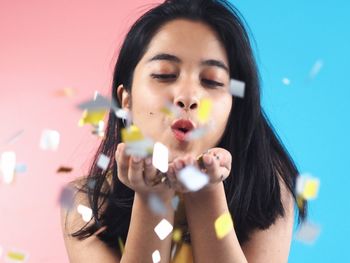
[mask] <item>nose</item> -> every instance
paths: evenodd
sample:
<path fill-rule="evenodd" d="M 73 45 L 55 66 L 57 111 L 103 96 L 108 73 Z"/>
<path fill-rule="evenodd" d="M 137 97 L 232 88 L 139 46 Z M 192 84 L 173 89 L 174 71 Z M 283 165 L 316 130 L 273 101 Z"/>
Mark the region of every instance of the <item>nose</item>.
<path fill-rule="evenodd" d="M 198 108 L 199 102 L 198 98 L 193 95 L 179 95 L 175 100 L 175 105 L 185 111 L 194 110 Z"/>

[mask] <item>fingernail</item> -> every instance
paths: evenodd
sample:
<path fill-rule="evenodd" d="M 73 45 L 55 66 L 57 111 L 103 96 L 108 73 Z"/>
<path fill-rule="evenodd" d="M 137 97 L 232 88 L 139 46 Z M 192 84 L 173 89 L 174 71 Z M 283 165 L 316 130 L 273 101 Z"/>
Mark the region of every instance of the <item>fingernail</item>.
<path fill-rule="evenodd" d="M 151 165 L 152 163 L 152 159 L 150 158 L 146 158 L 145 161 L 146 165 Z"/>
<path fill-rule="evenodd" d="M 133 158 L 133 162 L 138 163 L 141 161 L 141 158 L 137 156 L 134 156 Z"/>

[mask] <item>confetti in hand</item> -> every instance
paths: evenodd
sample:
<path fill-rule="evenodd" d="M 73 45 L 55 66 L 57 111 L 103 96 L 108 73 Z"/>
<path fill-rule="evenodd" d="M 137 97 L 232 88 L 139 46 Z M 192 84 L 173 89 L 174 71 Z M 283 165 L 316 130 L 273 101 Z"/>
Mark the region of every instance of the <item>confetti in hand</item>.
<path fill-rule="evenodd" d="M 162 219 L 160 223 L 154 228 L 154 230 L 160 239 L 160 240 L 164 240 L 172 231 L 173 230 L 173 226 L 165 219 Z"/>
<path fill-rule="evenodd" d="M 167 147 L 161 143 L 160 142 L 156 142 L 158 143 L 155 143 L 152 157 L 152 162 L 153 166 L 159 170 L 163 173 L 166 173 L 168 170 L 168 166 L 169 152 Z"/>
<path fill-rule="evenodd" d="M 296 188 L 297 195 L 302 197 L 303 199 L 308 200 L 316 199 L 317 197 L 320 183 L 319 179 L 312 176 L 312 175 L 305 173 L 307 174 L 301 174 L 297 177 Z"/>
<path fill-rule="evenodd" d="M 203 188 L 204 186 L 208 184 L 209 180 L 208 176 L 200 171 L 195 167 L 190 165 L 191 166 L 187 166 L 181 170 L 180 170 L 178 178 L 180 182 L 182 182 L 187 189 L 194 192 L 199 190 Z"/>
<path fill-rule="evenodd" d="M 16 163 L 16 153 L 14 152 L 6 152 L 2 153 L 0 161 L 0 175 L 2 175 L 4 183 L 7 184 L 13 183 L 12 182 L 13 180 L 15 175 Z"/>
<path fill-rule="evenodd" d="M 241 81 L 233 79 L 231 79 L 230 82 L 230 86 L 229 90 L 232 95 L 236 97 L 244 98 L 245 92 L 245 83 Z"/>
<path fill-rule="evenodd" d="M 126 143 L 126 154 L 131 155 L 137 156 L 143 158 L 151 154 L 153 150 L 153 146 L 154 144 L 152 140 L 144 137 L 141 132 L 141 131 L 137 126 L 133 125 L 130 126 L 130 127 L 122 129 L 121 132 L 122 137 L 122 141 Z"/>
<path fill-rule="evenodd" d="M 60 141 L 60 135 L 58 131 L 52 130 L 44 130 L 42 133 L 40 141 L 40 145 L 39 145 L 42 150 L 47 150 L 56 151 L 58 148 Z"/>
<path fill-rule="evenodd" d="M 227 212 L 223 214 L 216 219 L 214 224 L 215 228 L 216 235 L 218 239 L 221 239 L 228 235 L 233 229 L 234 228 L 232 218 L 230 213 L 228 212 Z"/>
<path fill-rule="evenodd" d="M 199 104 L 198 115 L 198 119 L 200 123 L 204 123 L 208 122 L 213 105 L 212 101 L 209 99 L 201 99 L 201 100 Z"/>

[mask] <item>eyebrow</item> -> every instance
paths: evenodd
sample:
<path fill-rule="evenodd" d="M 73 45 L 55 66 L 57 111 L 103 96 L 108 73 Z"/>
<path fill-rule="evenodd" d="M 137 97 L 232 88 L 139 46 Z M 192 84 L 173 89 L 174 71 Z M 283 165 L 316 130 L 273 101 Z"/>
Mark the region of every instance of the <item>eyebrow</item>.
<path fill-rule="evenodd" d="M 160 60 L 166 60 L 171 62 L 180 63 L 182 62 L 181 59 L 173 55 L 164 53 L 161 53 L 156 55 L 147 61 L 148 62 L 150 62 Z M 202 60 L 200 64 L 204 66 L 215 66 L 223 69 L 229 73 L 229 70 L 227 66 L 223 62 L 219 60 L 210 59 L 208 60 Z"/>

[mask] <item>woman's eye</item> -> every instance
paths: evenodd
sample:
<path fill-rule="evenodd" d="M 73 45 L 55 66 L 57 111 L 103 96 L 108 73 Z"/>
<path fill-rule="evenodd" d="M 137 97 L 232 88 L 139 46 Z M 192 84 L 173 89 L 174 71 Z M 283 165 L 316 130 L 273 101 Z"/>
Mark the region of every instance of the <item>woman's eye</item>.
<path fill-rule="evenodd" d="M 151 74 L 151 76 L 152 78 L 157 79 L 163 81 L 167 81 L 172 80 L 176 78 L 176 75 L 174 74 Z"/>
<path fill-rule="evenodd" d="M 213 88 L 217 87 L 221 87 L 225 85 L 224 84 L 213 80 L 207 79 L 202 79 L 202 83 L 206 86 Z"/>

